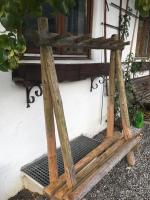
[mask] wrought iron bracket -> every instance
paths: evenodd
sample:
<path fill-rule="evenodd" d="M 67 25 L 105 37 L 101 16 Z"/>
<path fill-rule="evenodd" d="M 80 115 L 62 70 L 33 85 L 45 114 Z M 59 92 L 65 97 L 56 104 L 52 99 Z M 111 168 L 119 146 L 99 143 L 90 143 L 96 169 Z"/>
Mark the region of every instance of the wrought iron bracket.
<path fill-rule="evenodd" d="M 43 92 L 42 93 L 42 88 L 40 84 L 36 84 L 31 86 L 26 86 L 26 96 L 27 108 L 29 108 L 31 103 L 34 103 L 35 102 L 35 98 L 38 97 L 42 96 Z M 34 92 L 32 94 L 31 96 L 31 91 L 33 91 L 33 88 L 36 88 Z"/>
<path fill-rule="evenodd" d="M 98 77 L 91 77 L 91 84 L 90 91 L 92 92 L 93 89 L 97 89 L 99 85 L 104 84 L 107 79 L 107 76 L 102 75 Z"/>

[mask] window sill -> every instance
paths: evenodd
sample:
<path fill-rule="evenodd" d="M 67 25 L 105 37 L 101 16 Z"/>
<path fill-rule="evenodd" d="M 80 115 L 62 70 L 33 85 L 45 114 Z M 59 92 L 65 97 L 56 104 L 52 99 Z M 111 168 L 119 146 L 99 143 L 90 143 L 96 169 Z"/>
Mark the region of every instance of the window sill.
<path fill-rule="evenodd" d="M 97 63 L 93 60 L 92 59 L 88 59 L 87 56 L 81 55 L 54 55 L 55 61 L 56 72 L 58 77 L 58 81 L 60 82 L 73 81 L 77 81 L 86 79 L 92 77 L 98 77 L 102 75 L 104 76 L 108 76 L 109 67 L 109 63 L 103 64 L 105 63 Z M 21 84 L 26 86 L 29 85 L 41 84 L 41 68 L 40 55 L 38 54 L 26 54 L 20 62 L 20 67 L 17 69 L 13 71 L 12 76 L 13 81 L 17 84 Z"/>

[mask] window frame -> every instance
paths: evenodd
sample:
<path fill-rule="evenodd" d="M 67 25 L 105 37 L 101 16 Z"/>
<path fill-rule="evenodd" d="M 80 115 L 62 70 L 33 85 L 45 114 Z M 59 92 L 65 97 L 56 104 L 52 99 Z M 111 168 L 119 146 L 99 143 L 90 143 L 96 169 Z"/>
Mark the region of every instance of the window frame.
<path fill-rule="evenodd" d="M 87 14 L 87 25 L 85 34 L 92 34 L 93 15 L 93 8 L 94 0 L 86 0 Z M 56 32 L 59 34 L 64 34 L 65 32 L 65 16 L 60 14 L 56 16 Z M 36 54 L 34 53 L 39 53 L 39 49 L 37 48 L 29 47 L 27 51 L 27 53 L 31 53 Z M 59 48 L 58 51 L 57 55 L 66 55 L 64 58 L 67 59 L 67 54 L 66 54 L 63 52 L 63 48 Z M 91 51 L 89 50 L 87 50 L 85 54 L 81 54 L 84 55 L 86 55 L 87 58 L 91 58 Z M 73 56 L 71 57 L 74 57 L 74 55 L 78 55 L 79 57 L 81 56 L 75 53 L 71 55 Z M 70 54 L 68 57 L 69 58 L 70 58 Z M 58 59 L 56 58 L 60 56 L 58 56 L 55 58 Z"/>
<path fill-rule="evenodd" d="M 136 44 L 135 57 L 138 58 L 146 58 L 150 56 L 150 27 L 149 29 L 150 25 L 150 17 L 144 19 L 140 17 L 138 26 L 137 39 Z M 144 50 L 146 47 L 146 51 Z"/>

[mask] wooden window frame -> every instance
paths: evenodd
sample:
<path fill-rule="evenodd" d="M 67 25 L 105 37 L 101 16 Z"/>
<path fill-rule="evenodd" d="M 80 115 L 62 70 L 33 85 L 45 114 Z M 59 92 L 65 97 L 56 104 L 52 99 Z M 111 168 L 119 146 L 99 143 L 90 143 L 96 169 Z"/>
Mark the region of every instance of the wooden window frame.
<path fill-rule="evenodd" d="M 86 4 L 87 8 L 87 25 L 85 34 L 92 34 L 92 30 L 93 18 L 93 8 L 94 0 L 87 0 L 87 6 Z M 56 18 L 56 32 L 60 34 L 64 34 L 65 32 L 65 16 L 61 15 L 57 15 Z M 38 49 L 31 47 L 29 47 L 27 53 L 31 53 L 36 54 L 34 53 L 39 53 L 39 49 L 37 48 Z M 91 58 L 91 51 L 89 50 L 87 50 L 85 54 L 82 55 L 86 55 L 87 58 Z M 62 48 L 59 48 L 57 55 L 65 55 Z M 64 59 L 66 60 L 67 58 L 67 56 L 65 56 Z M 72 57 L 74 57 L 74 55 L 78 55 L 74 53 Z M 70 56 L 68 56 L 69 60 L 70 58 Z M 57 60 L 57 57 L 56 58 Z"/>
<path fill-rule="evenodd" d="M 139 21 L 138 30 L 137 37 L 136 48 L 135 57 L 140 58 L 146 58 L 150 56 L 150 27 L 149 29 L 150 23 L 150 16 L 149 19 L 146 19 L 146 18 Z M 146 52 L 145 50 L 146 47 Z"/>

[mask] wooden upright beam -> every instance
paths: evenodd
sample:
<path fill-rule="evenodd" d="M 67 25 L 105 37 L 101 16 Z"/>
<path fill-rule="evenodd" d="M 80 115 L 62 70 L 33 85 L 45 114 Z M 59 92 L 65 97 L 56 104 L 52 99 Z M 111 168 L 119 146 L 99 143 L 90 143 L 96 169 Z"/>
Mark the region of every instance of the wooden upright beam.
<path fill-rule="evenodd" d="M 44 104 L 45 118 L 46 134 L 47 140 L 48 158 L 48 167 L 50 183 L 53 185 L 57 183 L 58 179 L 58 170 L 57 161 L 56 144 L 55 131 L 54 120 L 53 107 L 52 100 L 48 84 L 44 70 L 42 68 L 42 75 L 43 93 Z"/>
<path fill-rule="evenodd" d="M 123 134 L 124 132 L 125 139 L 129 139 L 132 138 L 132 135 L 130 127 L 130 123 L 128 109 L 126 95 L 124 82 L 123 77 L 122 67 L 121 62 L 121 53 L 118 49 L 116 52 L 116 63 L 117 73 L 117 77 L 119 84 L 119 93 L 120 105 L 121 115 L 123 130 Z M 132 151 L 127 154 L 127 160 L 129 165 L 133 166 L 135 163 L 135 157 L 133 151 Z"/>
<path fill-rule="evenodd" d="M 126 139 L 132 138 L 132 136 L 130 128 L 130 123 L 128 109 L 126 95 L 124 82 L 123 77 L 122 67 L 121 60 L 121 53 L 118 49 L 116 52 L 116 64 L 117 74 L 117 78 L 119 86 L 119 93 L 120 105 L 121 115 L 123 130 L 124 135 Z"/>
<path fill-rule="evenodd" d="M 46 133 L 47 141 L 48 159 L 48 167 L 50 183 L 53 185 L 57 183 L 58 179 L 58 174 L 57 159 L 56 146 L 55 131 L 54 120 L 53 107 L 51 95 L 46 74 L 44 69 L 45 68 L 41 67 L 41 73 L 43 89 L 43 94 L 45 119 Z M 45 26 L 41 26 L 40 22 L 39 24 L 39 33 L 48 32 L 48 23 L 45 24 Z M 41 59 L 42 67 L 44 63 L 43 63 L 44 61 L 41 56 Z M 45 47 L 41 47 L 40 49 L 41 53 Z"/>
<path fill-rule="evenodd" d="M 114 128 L 114 104 L 115 88 L 115 51 L 112 51 L 111 54 L 110 62 L 109 77 L 109 91 L 108 95 L 107 116 L 107 137 L 111 137 L 113 136 Z"/>
<path fill-rule="evenodd" d="M 41 47 L 41 49 L 40 54 L 41 52 L 42 68 L 44 69 L 47 76 L 48 81 L 52 97 L 52 100 L 54 108 L 59 136 L 63 158 L 64 163 L 64 167 L 66 176 L 67 186 L 70 188 L 72 188 L 76 182 L 74 166 L 72 157 L 70 145 L 68 136 L 65 118 L 63 108 L 61 97 L 59 89 L 55 67 L 53 56 L 52 48 L 51 47 L 43 46 L 45 47 Z M 38 21 L 39 26 L 42 31 L 43 28 L 44 30 L 47 25 L 47 19 L 45 18 L 39 18 Z"/>

